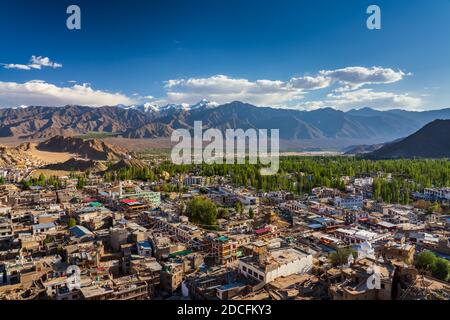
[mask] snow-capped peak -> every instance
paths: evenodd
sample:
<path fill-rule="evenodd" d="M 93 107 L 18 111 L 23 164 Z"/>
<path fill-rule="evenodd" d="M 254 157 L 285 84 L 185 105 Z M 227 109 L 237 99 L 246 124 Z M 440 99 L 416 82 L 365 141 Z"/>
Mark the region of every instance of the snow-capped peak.
<path fill-rule="evenodd" d="M 191 105 L 189 109 L 192 110 L 207 108 L 213 108 L 218 106 L 218 103 L 209 101 L 210 100 L 203 99 L 197 103 L 193 105 Z"/>
<path fill-rule="evenodd" d="M 124 109 L 133 109 L 136 107 L 134 106 L 128 106 L 121 104 L 116 105 L 117 108 Z"/>
<path fill-rule="evenodd" d="M 148 112 L 156 112 L 160 109 L 159 108 L 156 104 L 148 103 L 143 104 L 145 105 L 135 105 L 127 106 L 120 104 L 115 107 L 117 107 L 126 110 L 131 110 L 129 109 L 136 110 L 147 113 Z"/>
<path fill-rule="evenodd" d="M 190 105 L 186 103 L 176 104 L 173 103 L 161 106 L 154 103 L 146 103 L 143 105 L 135 105 L 129 106 L 121 105 L 117 105 L 117 107 L 127 110 L 132 109 L 140 111 L 145 113 L 156 112 L 160 112 L 178 110 L 183 110 L 187 111 L 191 110 L 206 109 L 217 107 L 219 105 L 218 103 L 209 101 L 205 99 L 203 99 L 196 104 Z"/>
<path fill-rule="evenodd" d="M 29 107 L 26 105 L 19 105 L 21 106 L 13 107 L 11 108 L 13 109 L 25 109 Z"/>
<path fill-rule="evenodd" d="M 143 107 L 143 111 L 146 112 L 155 112 L 159 111 L 159 109 L 158 105 L 150 103 L 146 103 L 141 107 Z"/>

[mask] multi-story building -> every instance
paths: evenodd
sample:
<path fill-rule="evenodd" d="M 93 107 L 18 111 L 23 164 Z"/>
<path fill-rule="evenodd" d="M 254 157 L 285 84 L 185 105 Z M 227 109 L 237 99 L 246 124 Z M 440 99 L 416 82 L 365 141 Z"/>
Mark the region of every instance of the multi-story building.
<path fill-rule="evenodd" d="M 334 199 L 334 203 L 336 207 L 347 209 L 356 209 L 360 210 L 363 206 L 363 196 L 359 195 L 355 195 L 357 196 L 350 196 L 342 198 L 343 197 L 335 197 Z"/>
<path fill-rule="evenodd" d="M 171 294 L 181 287 L 183 279 L 183 263 L 164 263 L 161 270 L 160 279 L 160 286 L 163 291 Z"/>
<path fill-rule="evenodd" d="M 255 256 L 246 257 L 239 260 L 239 271 L 246 276 L 264 283 L 269 283 L 279 277 L 283 276 L 285 277 L 294 274 L 299 274 L 308 273 L 312 267 L 312 255 L 300 251 L 292 248 L 283 249 L 281 249 L 270 251 L 266 254 L 262 254 Z"/>
<path fill-rule="evenodd" d="M 436 201 L 450 201 L 450 188 L 439 188 L 441 189 L 433 188 L 425 188 L 424 191 L 424 196 L 427 200 Z"/>
<path fill-rule="evenodd" d="M 200 176 L 189 176 L 185 178 L 184 179 L 184 185 L 189 186 L 200 186 L 204 185 L 205 179 L 204 177 Z"/>
<path fill-rule="evenodd" d="M 380 234 L 373 232 L 365 230 L 354 228 L 349 228 L 347 229 L 343 228 L 339 228 L 334 232 L 335 237 L 349 244 L 357 244 L 362 243 L 366 241 L 370 243 L 386 238 L 390 234 Z"/>
<path fill-rule="evenodd" d="M 5 247 L 9 247 L 13 238 L 13 231 L 11 221 L 8 217 L 9 216 L 0 216 L 0 248 Z"/>
<path fill-rule="evenodd" d="M 226 236 L 221 236 L 211 239 L 211 245 L 212 247 L 211 252 L 214 259 L 217 264 L 226 264 L 230 262 L 235 261 L 237 257 L 237 244 L 228 237 Z"/>

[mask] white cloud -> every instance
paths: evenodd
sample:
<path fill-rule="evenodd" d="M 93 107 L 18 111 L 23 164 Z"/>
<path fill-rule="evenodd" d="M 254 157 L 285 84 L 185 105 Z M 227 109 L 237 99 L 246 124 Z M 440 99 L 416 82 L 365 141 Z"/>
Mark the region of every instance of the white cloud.
<path fill-rule="evenodd" d="M 421 98 L 411 96 L 407 93 L 403 94 L 398 94 L 390 92 L 378 92 L 371 89 L 359 89 L 359 90 L 336 93 L 331 93 L 327 95 L 327 99 L 323 101 L 323 105 L 334 106 L 342 110 L 347 110 L 352 108 L 369 107 L 374 108 L 379 110 L 383 109 L 402 108 L 413 110 L 417 110 L 421 106 L 422 102 Z"/>
<path fill-rule="evenodd" d="M 287 81 L 277 80 L 260 80 L 252 81 L 242 78 L 231 78 L 225 75 L 217 75 L 205 78 L 172 79 L 165 82 L 166 96 L 157 102 L 162 103 L 194 103 L 204 98 L 222 103 L 238 100 L 258 105 L 266 105 L 276 107 L 306 106 L 310 108 L 316 108 L 322 106 L 326 101 L 299 102 L 310 91 L 329 88 L 335 85 L 340 86 L 333 92 L 340 93 L 359 89 L 365 85 L 388 84 L 402 80 L 407 75 L 403 71 L 374 66 L 370 68 L 356 66 L 333 70 L 322 70 L 317 75 L 298 77 L 293 77 Z M 409 97 L 401 99 L 402 95 L 398 95 L 396 102 L 404 101 L 414 105 L 416 100 Z"/>
<path fill-rule="evenodd" d="M 36 56 L 33 55 L 30 61 L 31 62 L 30 66 L 37 69 L 41 69 L 41 67 L 59 68 L 63 67 L 62 66 L 62 64 L 54 62 L 51 61 L 48 57 Z"/>
<path fill-rule="evenodd" d="M 313 77 L 309 76 L 304 76 L 306 77 L 300 77 L 296 78 L 296 77 L 290 79 L 289 83 L 292 87 L 305 90 L 314 90 L 326 88 L 330 86 L 332 82 L 332 79 L 328 77 L 320 76 Z"/>
<path fill-rule="evenodd" d="M 259 105 L 281 106 L 290 101 L 303 98 L 303 90 L 294 87 L 285 82 L 281 81 L 263 80 L 251 81 L 247 79 L 239 79 L 233 78 L 223 75 L 218 75 L 205 78 L 176 79 L 167 81 L 165 85 L 166 95 L 159 103 L 163 101 L 169 103 L 195 103 L 204 98 L 219 103 L 225 103 L 237 100 Z"/>
<path fill-rule="evenodd" d="M 60 87 L 43 81 L 33 80 L 25 83 L 7 82 L 0 82 L 0 105 L 4 107 L 16 107 L 22 105 L 60 106 L 70 104 L 93 106 L 115 105 L 119 104 L 130 105 L 136 103 L 137 101 L 127 96 L 120 93 L 111 93 L 99 90 L 95 90 L 87 84 L 80 85 L 76 84 L 70 87 Z"/>
<path fill-rule="evenodd" d="M 304 109 L 310 110 L 325 107 L 332 107 L 344 110 L 352 108 L 369 107 L 380 109 L 397 108 L 417 109 L 422 105 L 421 96 L 416 97 L 406 93 L 397 93 L 381 91 L 375 91 L 370 88 L 360 88 L 364 86 L 393 83 L 401 80 L 409 74 L 389 68 L 375 67 L 347 67 L 342 69 L 330 70 L 323 70 L 314 75 L 293 77 L 285 81 L 281 80 L 251 80 L 243 78 L 234 78 L 224 75 L 215 75 L 210 77 L 177 79 L 167 80 L 164 85 L 165 93 L 159 97 L 136 94 L 129 96 L 119 93 L 110 93 L 105 91 L 95 90 L 88 84 L 61 87 L 41 81 L 30 81 L 25 83 L 5 82 L 0 82 L 0 105 L 5 106 L 32 105 L 51 105 L 58 106 L 68 104 L 76 104 L 97 106 L 122 104 L 124 105 L 141 104 L 147 101 L 161 105 L 173 103 L 178 104 L 194 104 L 203 99 L 216 102 L 222 104 L 237 100 L 260 106 L 265 106 Z M 7 65 L 11 68 L 39 68 L 46 67 L 57 68 L 61 66 L 47 58 L 33 56 L 29 65 Z M 315 98 L 305 102 L 304 97 L 310 93 Z M 324 92 L 316 92 L 319 90 L 327 90 Z"/>
<path fill-rule="evenodd" d="M 387 84 L 396 82 L 402 80 L 405 75 L 409 75 L 400 70 L 396 71 L 390 68 L 374 67 L 369 68 L 363 67 L 349 67 L 333 70 L 324 70 L 320 71 L 321 75 L 329 78 L 333 81 L 345 86 L 340 88 L 336 91 L 344 91 L 357 89 L 365 85 L 374 84 Z"/>
<path fill-rule="evenodd" d="M 32 55 L 27 65 L 23 64 L 15 64 L 11 63 L 7 64 L 3 64 L 4 68 L 7 69 L 30 70 L 33 69 L 41 70 L 44 67 L 52 68 L 54 69 L 63 67 L 62 66 L 62 64 L 51 61 L 50 58 L 46 57 Z"/>
<path fill-rule="evenodd" d="M 6 69 L 10 69 L 27 70 L 31 70 L 31 67 L 27 65 L 19 64 L 3 64 L 4 68 Z"/>

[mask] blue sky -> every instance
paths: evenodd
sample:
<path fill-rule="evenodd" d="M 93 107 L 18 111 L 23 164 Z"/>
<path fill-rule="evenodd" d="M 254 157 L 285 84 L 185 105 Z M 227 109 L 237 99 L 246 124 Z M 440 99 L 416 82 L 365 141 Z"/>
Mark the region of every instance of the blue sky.
<path fill-rule="evenodd" d="M 450 2 L 446 0 L 414 0 L 376 1 L 354 0 L 329 1 L 271 0 L 210 0 L 112 1 L 48 0 L 42 1 L 0 0 L 0 107 L 9 107 L 34 104 L 49 105 L 79 104 L 94 105 L 157 103 L 191 103 L 204 98 L 222 103 L 236 99 L 264 106 L 310 109 L 329 106 L 344 110 L 363 107 L 372 107 L 380 109 L 399 108 L 418 110 L 450 107 Z M 382 30 L 366 29 L 366 9 L 372 3 L 381 7 Z M 66 28 L 66 9 L 72 3 L 81 7 L 81 30 L 71 31 Z"/>

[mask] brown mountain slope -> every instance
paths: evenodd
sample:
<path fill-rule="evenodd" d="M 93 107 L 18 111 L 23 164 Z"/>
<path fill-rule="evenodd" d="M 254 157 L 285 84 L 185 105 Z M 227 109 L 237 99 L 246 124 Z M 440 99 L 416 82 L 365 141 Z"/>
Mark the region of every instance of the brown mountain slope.
<path fill-rule="evenodd" d="M 12 148 L 4 146 L 0 146 L 0 167 L 6 167 L 14 165 L 22 165 L 26 163 L 30 158 L 29 154 L 20 150 L 17 148 Z"/>
<path fill-rule="evenodd" d="M 85 160 L 72 158 L 65 162 L 46 165 L 43 169 L 53 170 L 70 171 L 86 171 L 88 170 L 92 172 L 99 172 L 104 171 L 108 168 L 104 164 L 98 161 L 94 160 Z"/>
<path fill-rule="evenodd" d="M 42 151 L 57 152 L 66 152 L 76 154 L 80 157 L 92 160 L 110 161 L 114 161 L 126 158 L 127 156 L 128 150 L 117 146 L 113 146 L 100 140 L 94 139 L 84 140 L 79 138 L 59 136 L 59 135 L 38 144 L 37 149 Z"/>
<path fill-rule="evenodd" d="M 123 159 L 113 165 L 109 168 L 109 171 L 118 171 L 118 170 L 130 167 L 142 169 L 149 167 L 143 161 L 136 159 Z"/>
<path fill-rule="evenodd" d="M 170 137 L 174 129 L 169 125 L 157 123 L 150 123 L 136 129 L 129 129 L 121 135 L 126 138 L 138 139 L 143 138 L 151 138 Z"/>

